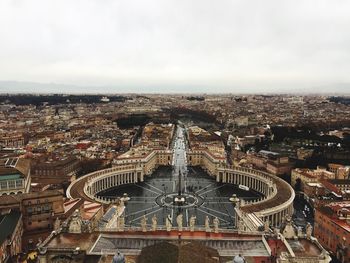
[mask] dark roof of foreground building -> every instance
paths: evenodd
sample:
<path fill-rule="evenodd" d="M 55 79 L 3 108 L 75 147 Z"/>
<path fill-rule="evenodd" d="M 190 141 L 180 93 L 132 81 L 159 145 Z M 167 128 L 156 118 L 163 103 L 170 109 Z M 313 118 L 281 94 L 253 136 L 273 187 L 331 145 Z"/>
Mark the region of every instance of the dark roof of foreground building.
<path fill-rule="evenodd" d="M 19 220 L 20 220 L 21 216 L 21 213 L 18 211 L 13 210 L 9 213 L 4 215 L 0 215 L 0 230 L 1 228 L 0 235 L 0 246 L 9 236 L 13 236 L 12 235 L 15 230 Z"/>
<path fill-rule="evenodd" d="M 187 244 L 181 245 L 176 245 L 172 243 L 163 242 L 147 247 L 143 248 L 137 260 L 137 263 L 161 263 L 165 262 L 172 263 L 200 263 L 205 262 L 209 263 L 213 262 L 218 262 L 219 256 L 217 250 L 204 246 L 197 242 L 192 242 Z"/>
<path fill-rule="evenodd" d="M 232 257 L 245 251 L 245 256 L 252 256 L 265 257 L 270 255 L 260 235 L 251 237 L 245 236 L 237 238 L 237 236 L 227 236 L 223 235 L 219 238 L 214 235 L 209 238 L 208 237 L 205 232 L 197 232 L 195 240 L 193 238 L 193 233 L 184 231 L 181 238 L 184 243 L 189 243 L 195 241 L 199 243 L 203 246 L 212 248 L 217 251 L 221 257 Z M 173 244 L 177 244 L 178 240 L 177 234 L 169 236 L 168 232 L 164 231 L 158 233 L 157 237 L 139 235 L 133 236 L 116 236 L 112 234 L 103 234 L 99 235 L 96 241 L 89 251 L 90 254 L 98 254 L 105 253 L 105 251 L 110 251 L 114 254 L 118 250 L 125 254 L 129 253 L 132 251 L 139 254 L 143 248 L 150 247 L 154 245 L 166 242 Z M 66 233 L 60 235 L 60 241 L 65 240 L 66 245 L 68 241 L 64 238 L 67 237 L 69 241 L 73 238 L 68 236 L 71 235 Z M 74 247 L 81 246 L 81 244 L 74 242 L 75 243 Z M 55 246 L 54 242 L 50 242 L 50 245 Z"/>

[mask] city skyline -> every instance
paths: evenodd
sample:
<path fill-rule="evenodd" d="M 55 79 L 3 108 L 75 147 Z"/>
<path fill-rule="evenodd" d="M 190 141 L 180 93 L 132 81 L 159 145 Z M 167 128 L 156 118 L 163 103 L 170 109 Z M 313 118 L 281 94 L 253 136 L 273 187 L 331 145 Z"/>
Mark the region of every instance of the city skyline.
<path fill-rule="evenodd" d="M 280 87 L 282 88 L 258 89 L 242 87 L 237 87 L 230 89 L 221 90 L 216 87 L 201 85 L 182 85 L 184 86 L 167 85 L 163 86 L 159 85 L 137 86 L 118 86 L 114 85 L 106 86 L 95 86 L 69 85 L 57 83 L 22 82 L 20 81 L 0 81 L 0 94 L 74 94 L 78 95 L 89 94 L 107 95 L 126 94 L 168 94 L 179 95 L 184 94 L 191 95 L 231 95 L 280 95 L 298 95 L 302 96 L 313 95 L 333 95 L 346 96 L 350 95 L 350 88 L 348 89 L 346 84 L 339 84 L 339 86 L 325 86 L 311 87 L 308 89 L 295 87 L 291 89 Z"/>
<path fill-rule="evenodd" d="M 39 1 L 34 4 L 23 1 L 1 1 L 0 6 L 0 31 L 2 38 L 0 53 L 0 93 L 36 92 L 79 93 L 95 93 L 99 87 L 98 93 L 301 93 L 348 93 L 350 89 L 349 57 L 350 34 L 348 30 L 350 3 L 343 1 L 332 2 L 328 1 L 269 1 L 265 2 L 223 1 L 214 4 L 209 1 L 146 1 L 127 2 L 107 1 L 103 3 L 94 0 L 89 2 Z"/>

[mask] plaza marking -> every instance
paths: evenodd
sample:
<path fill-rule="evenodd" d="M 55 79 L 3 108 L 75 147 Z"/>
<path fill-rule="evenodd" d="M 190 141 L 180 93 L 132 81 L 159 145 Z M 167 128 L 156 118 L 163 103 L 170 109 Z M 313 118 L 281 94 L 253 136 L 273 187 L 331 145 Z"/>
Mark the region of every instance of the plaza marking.
<path fill-rule="evenodd" d="M 152 204 L 152 207 L 141 210 L 138 211 L 127 215 L 126 218 L 132 216 L 133 216 L 140 213 L 144 212 L 148 210 L 153 210 L 153 209 L 158 207 L 159 209 L 159 206 L 153 206 Z"/>
<path fill-rule="evenodd" d="M 171 224 L 173 222 L 174 210 L 172 207 L 171 212 Z"/>
<path fill-rule="evenodd" d="M 211 203 L 218 203 L 218 200 L 208 200 L 206 198 L 203 204 L 208 203 L 208 204 Z M 226 202 L 220 202 L 220 204 L 232 204 L 232 202 L 228 201 Z"/>
<path fill-rule="evenodd" d="M 128 201 L 128 203 L 135 204 L 139 203 L 142 204 L 151 204 L 147 202 L 146 202 L 139 200 L 141 201 Z"/>
<path fill-rule="evenodd" d="M 175 144 L 176 149 L 174 149 L 172 161 L 173 165 L 172 169 L 163 170 L 166 172 L 160 172 L 160 177 L 152 177 L 152 180 L 147 180 L 141 185 L 135 184 L 137 188 L 142 189 L 143 196 L 139 196 L 131 197 L 129 209 L 125 210 L 131 214 L 124 216 L 130 220 L 125 220 L 131 225 L 140 225 L 140 222 L 135 222 L 145 215 L 155 214 L 163 219 L 159 224 L 164 224 L 164 217 L 165 219 L 169 215 L 175 224 L 174 220 L 179 212 L 183 213 L 185 222 L 188 227 L 191 214 L 197 215 L 198 219 L 202 222 L 203 216 L 207 215 L 211 217 L 218 217 L 222 227 L 232 225 L 232 219 L 234 214 L 229 213 L 229 196 L 220 197 L 221 191 L 226 189 L 216 190 L 228 184 L 218 184 L 212 176 L 203 176 L 201 171 L 188 166 L 186 152 L 186 145 L 179 141 Z M 156 199 L 170 191 L 176 195 L 179 182 L 179 177 L 181 173 L 184 192 L 187 193 L 190 186 L 196 189 L 193 193 L 195 198 L 202 198 L 209 193 L 209 197 L 206 197 L 202 207 L 189 207 L 183 208 L 175 206 L 165 207 L 167 206 L 160 206 L 156 203 Z M 134 211 L 140 208 L 144 210 Z M 219 203 L 216 207 L 215 203 Z M 198 188 L 204 186 L 202 189 Z M 218 195 L 213 197 L 213 195 Z"/>
<path fill-rule="evenodd" d="M 217 183 L 215 182 L 213 183 L 211 183 L 206 186 L 203 188 L 202 188 L 195 192 L 197 194 L 201 191 L 212 185 L 215 185 Z"/>
<path fill-rule="evenodd" d="M 188 213 L 188 209 L 185 210 L 186 216 L 186 224 L 188 227 L 188 218 L 189 214 Z"/>
<path fill-rule="evenodd" d="M 161 208 L 158 209 L 154 211 L 152 211 L 150 212 L 145 214 L 145 216 L 155 213 L 163 209 Z M 143 214 L 142 216 L 132 219 L 134 220 L 129 221 L 129 223 L 133 222 L 137 220 L 138 220 L 144 216 Z"/>
<path fill-rule="evenodd" d="M 201 195 L 205 194 L 214 190 L 216 190 L 225 186 L 225 184 L 220 186 L 219 186 L 211 189 L 200 194 Z"/>
<path fill-rule="evenodd" d="M 155 200 L 153 199 L 156 197 L 152 196 L 138 196 L 140 197 L 136 196 L 128 196 L 133 200 L 129 200 L 128 203 L 132 202 L 133 201 L 139 201 L 149 199 Z M 105 197 L 113 199 L 116 199 L 117 196 L 113 195 L 115 196 L 110 196 L 110 195 L 108 196 L 103 196 Z M 137 199 L 141 199 L 142 200 L 137 200 Z"/>
<path fill-rule="evenodd" d="M 154 186 L 147 183 L 144 183 L 144 184 L 149 186 L 155 189 L 160 191 L 160 195 L 161 194 L 165 193 L 160 189 Z"/>
<path fill-rule="evenodd" d="M 173 191 L 171 192 L 175 192 L 176 185 L 175 184 L 175 179 L 173 182 Z"/>
<path fill-rule="evenodd" d="M 229 214 L 221 212 L 222 211 L 218 211 L 214 209 L 210 208 L 206 206 L 202 206 L 204 210 L 204 208 L 205 208 L 211 211 L 221 214 L 225 216 L 231 216 Z"/>
<path fill-rule="evenodd" d="M 201 211 L 201 212 L 209 215 L 213 217 L 216 217 L 221 220 L 227 223 L 231 223 L 230 222 L 220 217 L 214 215 L 205 211 L 200 208 L 197 208 L 197 210 Z"/>
<path fill-rule="evenodd" d="M 131 196 L 131 201 L 137 199 L 154 199 L 154 196 Z"/>
<path fill-rule="evenodd" d="M 149 189 L 136 184 L 134 185 L 136 186 L 143 189 L 147 190 L 158 195 L 159 195 L 159 193 L 151 190 Z"/>

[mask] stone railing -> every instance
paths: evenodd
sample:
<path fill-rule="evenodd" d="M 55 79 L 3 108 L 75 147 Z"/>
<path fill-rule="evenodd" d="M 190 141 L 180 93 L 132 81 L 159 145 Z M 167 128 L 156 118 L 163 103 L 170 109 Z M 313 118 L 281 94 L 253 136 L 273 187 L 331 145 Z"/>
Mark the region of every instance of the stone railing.
<path fill-rule="evenodd" d="M 138 232 L 151 233 L 157 231 L 166 231 L 168 232 L 173 231 L 177 231 L 180 232 L 177 227 L 173 227 L 168 231 L 166 227 L 164 226 L 157 226 L 156 230 L 154 231 L 153 231 L 151 223 L 147 225 L 147 230 L 146 232 L 142 231 L 142 227 L 132 226 L 124 226 L 123 230 L 116 228 L 101 228 L 100 227 L 99 232 L 103 233 L 103 232 L 107 233 L 112 232 Z M 219 228 L 218 231 L 220 233 L 235 233 L 239 234 L 256 235 L 261 235 L 262 233 L 261 231 L 241 230 L 230 228 Z M 197 226 L 194 228 L 194 232 L 198 232 L 215 233 L 213 228 L 211 228 L 211 231 L 206 231 L 206 228 L 203 226 Z M 184 232 L 186 231 L 190 231 L 190 227 L 182 227 L 182 231 Z"/>
<path fill-rule="evenodd" d="M 293 214 L 293 202 L 295 197 L 295 193 L 292 187 L 286 182 L 280 178 L 271 174 L 262 171 L 258 171 L 253 169 L 240 167 L 235 167 L 231 166 L 229 167 L 224 167 L 223 171 L 229 171 L 232 173 L 241 173 L 249 175 L 255 175 L 255 179 L 264 180 L 273 190 L 267 195 L 263 199 L 253 202 L 243 204 L 242 208 L 246 207 L 250 213 L 254 213 L 260 218 L 264 221 L 269 220 L 271 224 L 275 225 L 280 225 L 284 216 Z"/>
<path fill-rule="evenodd" d="M 91 199 L 101 203 L 108 204 L 112 203 L 115 199 L 113 198 L 98 196 L 97 193 L 116 186 L 125 184 L 136 183 L 138 182 L 137 173 L 138 170 L 134 167 L 127 167 L 123 170 L 117 169 L 118 167 L 102 170 L 100 174 L 93 176 L 95 175 L 89 177 L 87 182 L 84 185 L 84 194 Z"/>
<path fill-rule="evenodd" d="M 274 225 L 279 225 L 284 217 L 293 213 L 293 202 L 295 195 L 294 191 L 290 185 L 281 179 L 268 173 L 248 168 L 223 165 L 219 165 L 216 170 L 216 175 L 217 180 L 226 183 L 235 183 L 244 185 L 245 182 L 257 184 L 259 180 L 259 188 L 264 197 L 257 200 L 245 202 L 241 205 L 243 212 L 254 213 L 263 221 L 269 220 Z M 140 165 L 134 164 L 121 164 L 114 167 L 94 172 L 79 178 L 70 185 L 67 190 L 67 196 L 71 198 L 71 190 L 73 185 L 84 179 L 83 191 L 87 198 L 105 204 L 109 204 L 114 200 L 110 198 L 97 196 L 96 194 L 109 188 L 123 184 L 136 183 L 143 180 L 143 169 Z M 231 181 L 223 180 L 223 176 L 228 176 L 229 173 L 232 176 L 239 176 L 240 180 Z M 245 185 L 248 187 L 257 190 L 254 185 Z M 142 178 L 139 178 L 139 173 Z"/>

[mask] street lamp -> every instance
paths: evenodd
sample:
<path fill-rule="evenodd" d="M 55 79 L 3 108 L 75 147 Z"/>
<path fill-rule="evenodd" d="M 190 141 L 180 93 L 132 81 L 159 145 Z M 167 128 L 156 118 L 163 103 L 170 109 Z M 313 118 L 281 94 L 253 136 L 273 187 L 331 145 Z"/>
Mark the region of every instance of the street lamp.
<path fill-rule="evenodd" d="M 239 204 L 240 200 L 235 193 L 234 195 L 233 193 L 232 197 L 229 198 L 229 201 L 232 202 L 233 207 L 235 211 L 235 215 L 234 224 L 237 229 L 237 217 L 238 217 L 236 209 L 237 209 L 239 208 Z"/>

